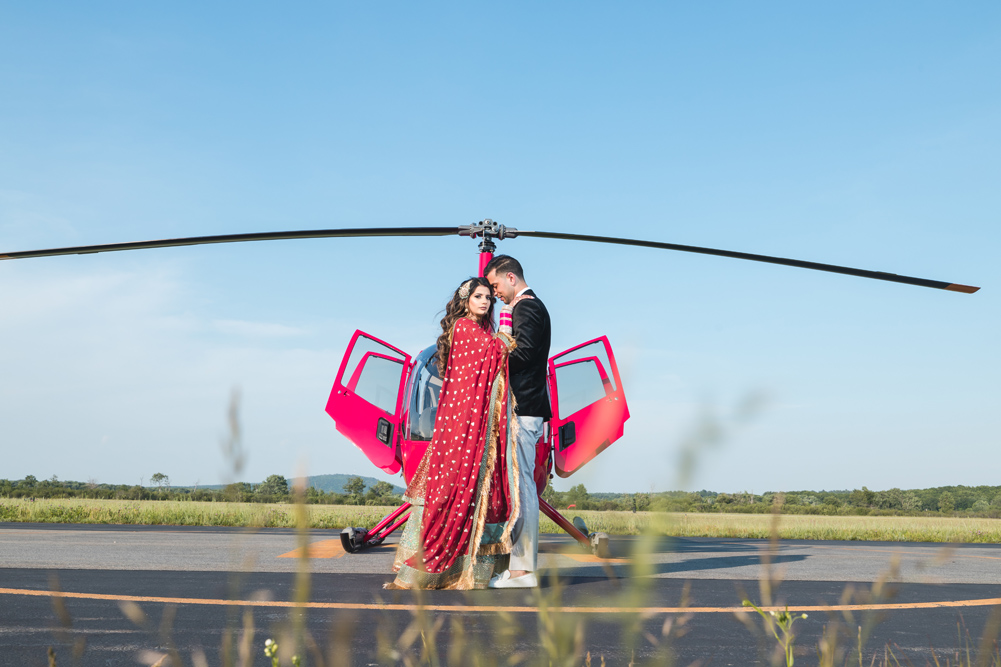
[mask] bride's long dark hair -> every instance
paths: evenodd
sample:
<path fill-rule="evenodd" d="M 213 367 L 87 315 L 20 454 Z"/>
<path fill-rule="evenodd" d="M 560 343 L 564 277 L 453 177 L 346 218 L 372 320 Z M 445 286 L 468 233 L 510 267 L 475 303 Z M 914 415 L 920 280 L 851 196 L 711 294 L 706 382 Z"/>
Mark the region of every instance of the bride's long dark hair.
<path fill-rule="evenodd" d="M 451 336 L 454 325 L 460 318 L 469 315 L 468 302 L 478 287 L 484 287 L 492 291 L 491 287 L 485 278 L 479 277 L 474 277 L 463 281 L 453 294 L 445 308 L 445 315 L 441 321 L 442 332 L 437 341 L 437 364 L 440 376 L 444 377 L 451 345 Z M 491 299 L 489 308 L 478 324 L 487 332 L 493 332 L 493 321 L 494 303 Z M 460 293 L 465 286 L 468 290 L 465 298 L 460 297 Z"/>

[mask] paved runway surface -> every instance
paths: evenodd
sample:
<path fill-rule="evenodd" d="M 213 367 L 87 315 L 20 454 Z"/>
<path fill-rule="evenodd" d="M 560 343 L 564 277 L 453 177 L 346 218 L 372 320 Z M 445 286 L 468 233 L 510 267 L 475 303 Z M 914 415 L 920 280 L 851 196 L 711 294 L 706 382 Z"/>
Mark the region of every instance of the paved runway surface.
<path fill-rule="evenodd" d="M 344 554 L 335 531 L 312 532 L 304 561 L 293 530 L 24 524 L 0 524 L 0 665 L 47 665 L 47 648 L 53 647 L 61 665 L 152 665 L 174 644 L 186 663 L 223 665 L 227 631 L 238 639 L 245 619 L 252 618 L 254 664 L 269 664 L 262 652 L 265 637 L 278 637 L 296 613 L 293 602 L 297 569 L 306 562 L 310 578 L 305 624 L 328 664 L 379 665 L 376 634 L 398 640 L 416 618 L 418 601 L 428 622 L 443 619 L 437 645 L 456 645 L 461 634 L 488 656 L 527 655 L 531 664 L 541 655 L 539 606 L 557 610 L 546 618 L 568 626 L 561 634 L 571 643 L 579 626 L 582 647 L 611 666 L 655 659 L 666 645 L 682 665 L 768 665 L 766 654 L 776 643 L 763 638 L 758 617 L 741 606 L 741 600 L 763 601 L 762 580 L 772 576 L 772 604 L 809 615 L 795 624 L 798 664 L 817 664 L 816 650 L 825 628 L 839 627 L 839 646 L 856 647 L 859 625 L 869 632 L 864 649 L 864 665 L 887 647 L 919 666 L 931 660 L 933 649 L 942 661 L 968 643 L 975 650 L 987 625 L 1001 621 L 1001 545 L 936 545 L 932 544 L 783 541 L 771 549 L 767 541 L 726 539 L 662 539 L 639 561 L 632 556 L 642 543 L 635 538 L 613 538 L 613 558 L 603 561 L 580 551 L 566 536 L 543 536 L 541 567 L 548 573 L 539 591 L 426 592 L 418 599 L 412 591 L 384 591 L 395 549 L 389 544 L 358 554 Z"/>

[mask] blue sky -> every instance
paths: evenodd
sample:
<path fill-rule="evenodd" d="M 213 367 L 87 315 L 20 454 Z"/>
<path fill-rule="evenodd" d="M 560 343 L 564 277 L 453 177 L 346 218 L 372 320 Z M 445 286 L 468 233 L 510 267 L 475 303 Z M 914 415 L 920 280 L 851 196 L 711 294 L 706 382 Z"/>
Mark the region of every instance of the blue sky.
<path fill-rule="evenodd" d="M 663 490 L 680 485 L 724 491 L 997 484 L 995 458 L 1001 439 L 998 269 L 1001 154 L 1001 8 L 996 3 L 766 4 L 442 3 L 316 3 L 285 7 L 264 3 L 97 4 L 0 4 L 0 251 L 197 235 L 312 228 L 461 225 L 489 217 L 516 228 L 632 237 L 798 258 L 983 286 L 981 293 L 965 295 L 719 258 L 525 238 L 502 242 L 501 251 L 517 256 L 554 317 L 554 352 L 606 333 L 616 350 L 632 415 L 623 438 L 558 489 L 580 482 L 597 491 Z M 322 409 L 351 331 L 359 327 L 413 353 L 435 340 L 438 312 L 456 284 L 476 268 L 475 241 L 447 238 L 286 241 L 0 262 L 0 477 L 38 476 L 132 484 L 164 471 L 175 484 L 216 483 L 228 476 L 220 446 L 230 392 L 239 387 L 247 466 L 240 477 L 253 481 L 277 472 L 379 474 L 336 430 Z M 699 447 L 694 475 L 679 479 L 678 453 L 708 419 L 723 431 L 719 444 Z M 762 399 L 751 420 L 734 416 L 750 397 Z"/>

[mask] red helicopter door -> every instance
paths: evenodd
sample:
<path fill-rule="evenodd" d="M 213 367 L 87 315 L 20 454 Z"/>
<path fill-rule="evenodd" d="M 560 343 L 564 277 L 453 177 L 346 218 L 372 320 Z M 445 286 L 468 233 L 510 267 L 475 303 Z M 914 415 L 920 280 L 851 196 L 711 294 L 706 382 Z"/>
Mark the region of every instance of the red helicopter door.
<path fill-rule="evenodd" d="M 569 476 L 622 436 L 625 421 L 630 417 L 617 367 L 607 337 L 602 337 L 577 346 L 550 358 L 548 377 L 553 416 L 550 423 L 555 470 L 562 477 Z"/>
<path fill-rule="evenodd" d="M 404 387 L 411 367 L 411 356 L 359 330 L 353 336 L 343 358 L 326 406 L 326 411 L 335 422 L 337 430 L 363 451 L 373 464 L 390 474 L 398 472 L 401 466 L 399 448 Z"/>

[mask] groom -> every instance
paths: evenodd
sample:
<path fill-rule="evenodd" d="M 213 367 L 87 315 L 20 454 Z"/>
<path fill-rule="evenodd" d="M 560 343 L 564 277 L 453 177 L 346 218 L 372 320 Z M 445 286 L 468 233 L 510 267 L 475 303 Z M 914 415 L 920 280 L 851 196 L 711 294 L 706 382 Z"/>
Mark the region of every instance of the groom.
<path fill-rule="evenodd" d="M 538 586 L 537 570 L 539 519 L 538 491 L 534 477 L 536 457 L 536 444 L 542 435 L 544 422 L 552 417 L 546 384 L 546 377 L 551 335 L 551 325 L 547 309 L 525 282 L 522 266 L 515 258 L 498 254 L 486 265 L 483 274 L 492 287 L 494 296 L 509 304 L 514 303 L 513 318 L 513 336 L 518 346 L 509 356 L 509 369 L 511 390 L 516 401 L 516 411 L 519 427 L 517 450 L 520 478 L 520 505 L 524 520 L 521 534 L 512 547 L 509 569 L 491 580 L 490 588 L 532 588 Z"/>

